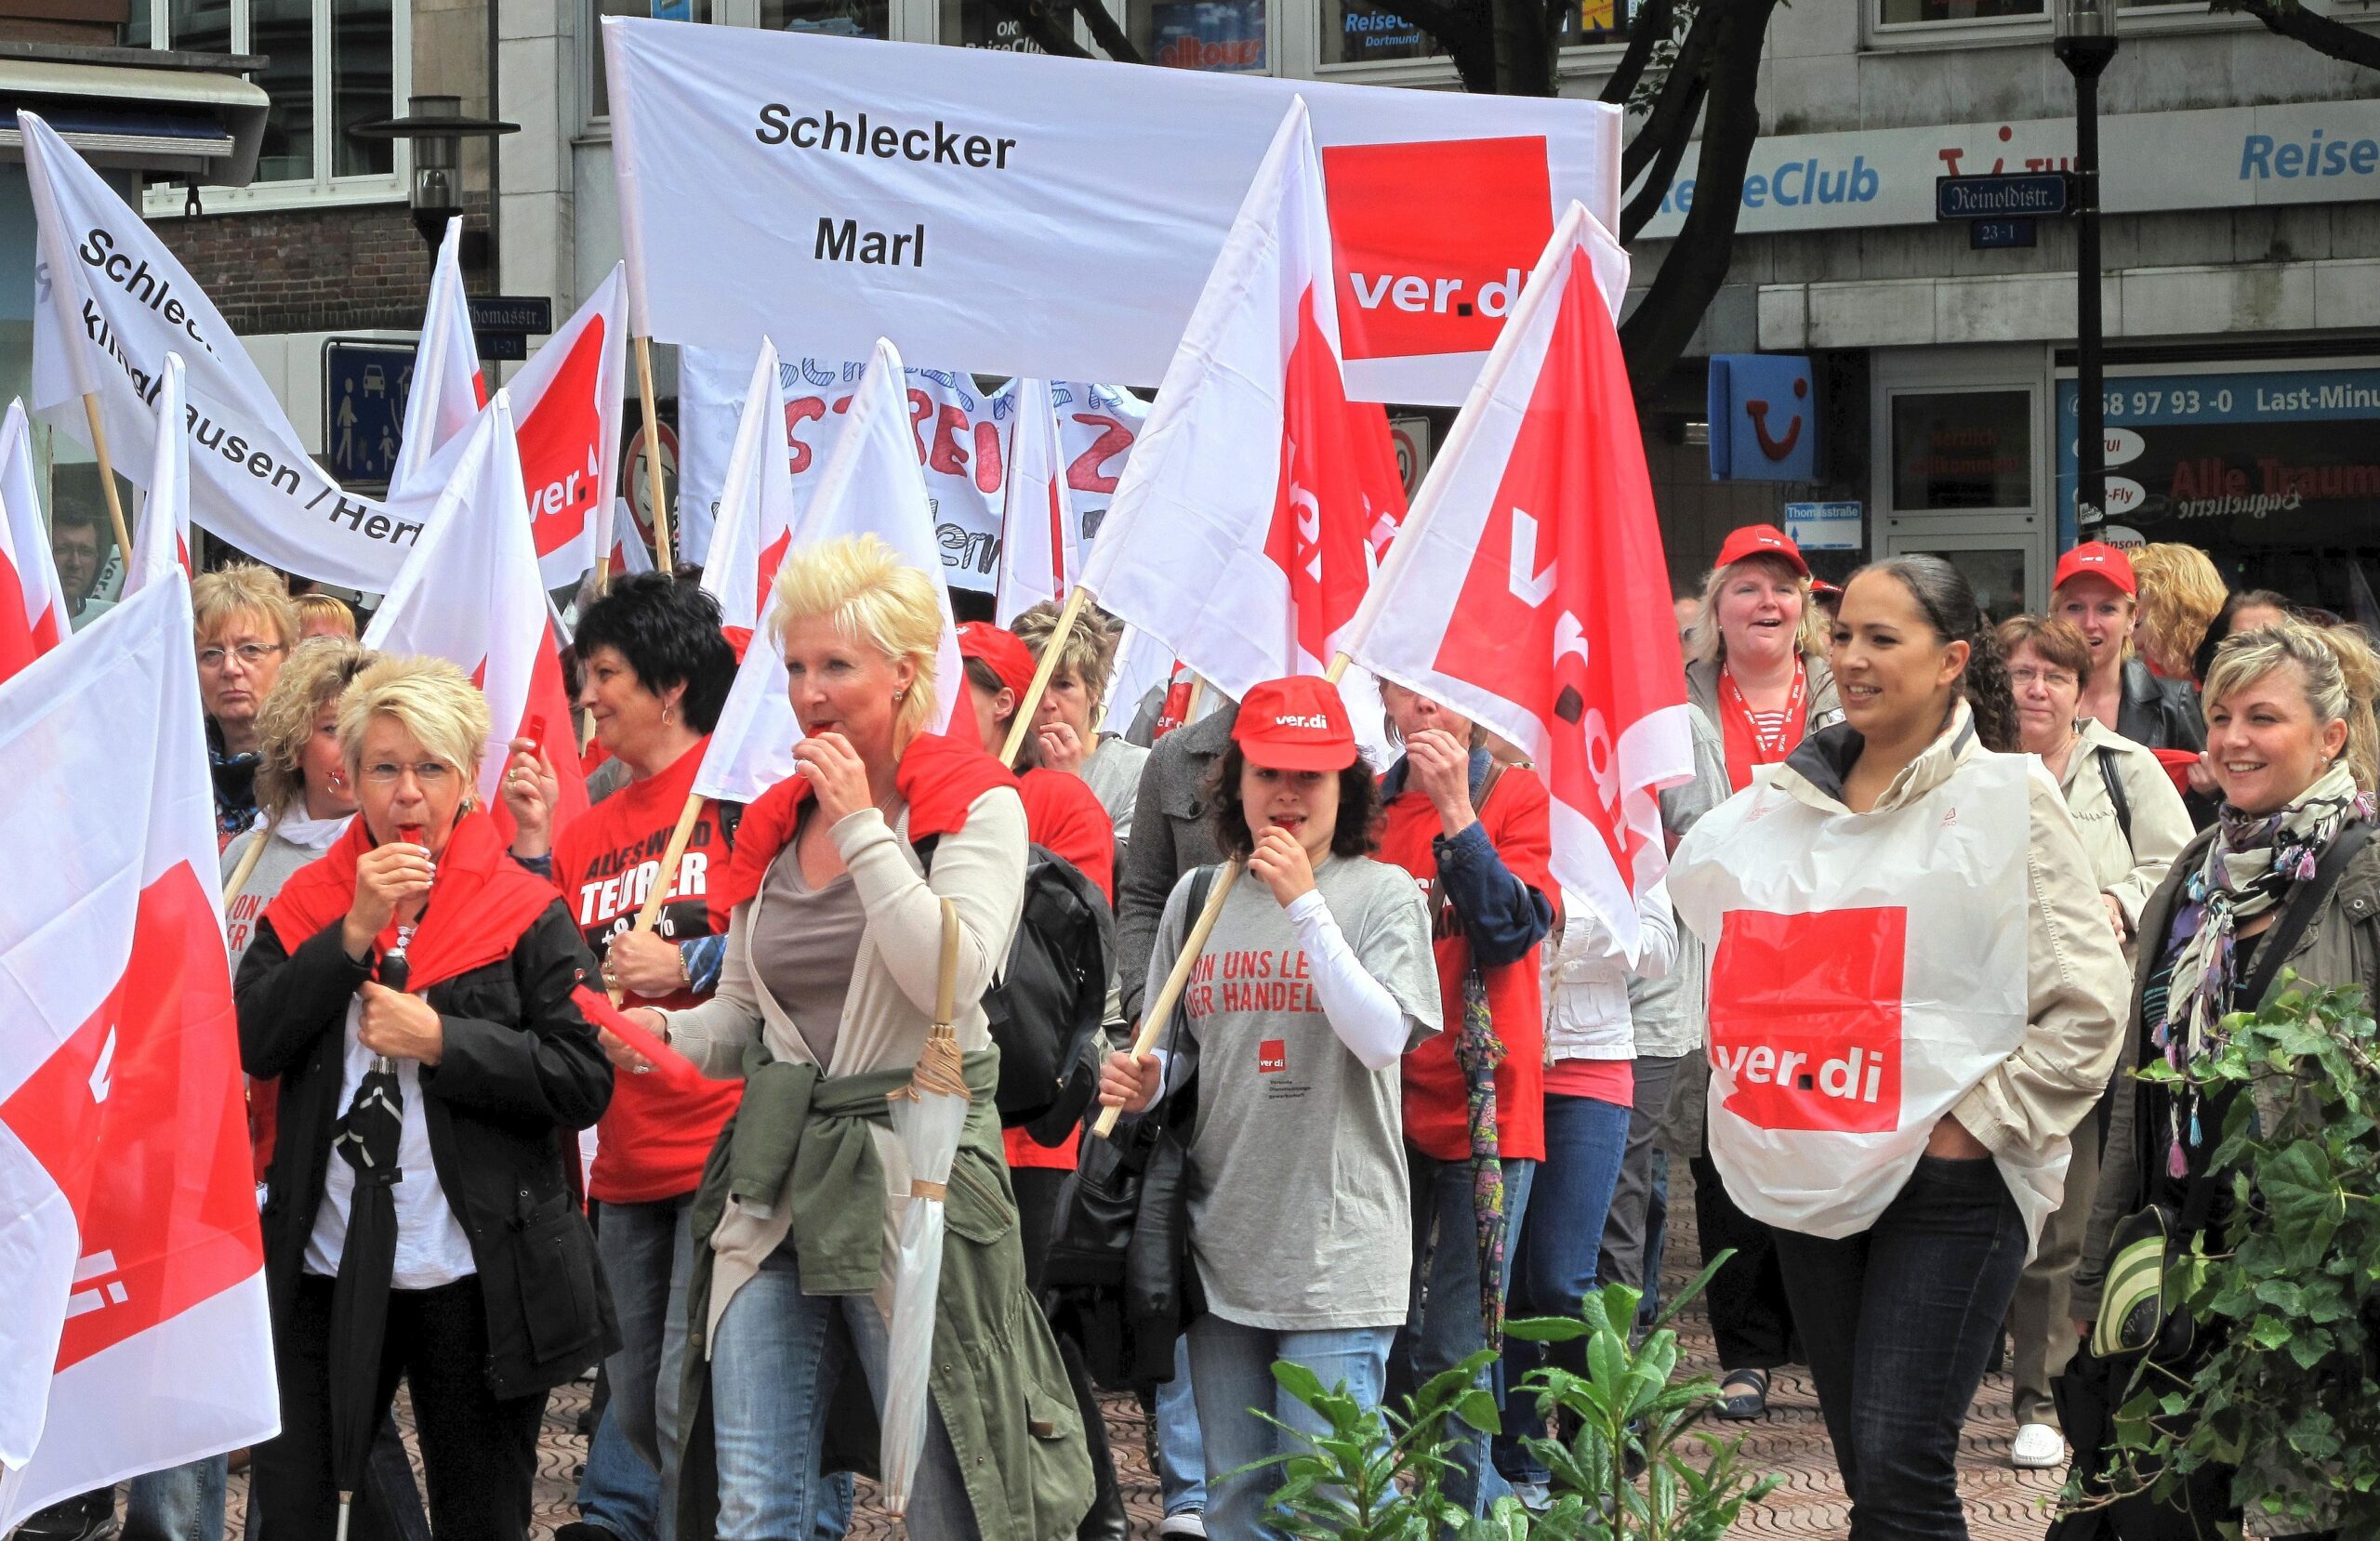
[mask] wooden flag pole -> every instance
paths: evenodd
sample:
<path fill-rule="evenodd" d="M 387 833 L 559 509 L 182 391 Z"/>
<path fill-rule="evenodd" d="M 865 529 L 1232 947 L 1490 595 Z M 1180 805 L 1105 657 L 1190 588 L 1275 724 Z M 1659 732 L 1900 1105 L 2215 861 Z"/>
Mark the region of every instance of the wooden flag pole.
<path fill-rule="evenodd" d="M 656 560 L 659 572 L 669 573 L 674 571 L 674 553 L 660 457 L 660 430 L 649 337 L 640 336 L 633 340 L 643 415 L 649 490 L 656 541 Z M 606 552 L 598 564 L 608 559 Z"/>
<path fill-rule="evenodd" d="M 654 929 L 683 855 L 707 798 L 698 793 L 689 795 L 673 830 L 654 880 L 639 911 L 631 929 L 648 934 Z M 615 1007 L 621 1003 L 623 994 L 608 977 L 605 985 Z"/>
<path fill-rule="evenodd" d="M 1188 980 L 1189 974 L 1212 931 L 1224 902 L 1245 866 L 1244 859 L 1234 858 L 1223 864 L 1201 911 L 1193 923 L 1159 992 L 1145 1011 L 1130 1054 L 1135 1060 L 1152 1052 Z M 1094 1125 L 1093 1133 L 1103 1138 L 1111 1137 L 1122 1111 L 1119 1107 L 1106 1107 Z"/>
<path fill-rule="evenodd" d="M 1351 663 L 1351 655 L 1343 651 L 1334 654 L 1327 665 L 1323 677 L 1326 681 L 1335 686 L 1340 683 Z"/>
<path fill-rule="evenodd" d="M 99 475 L 111 520 L 113 538 L 122 553 L 128 571 L 132 556 L 131 539 L 116 485 L 98 394 L 86 391 L 82 398 L 92 437 Z"/>
<path fill-rule="evenodd" d="M 593 592 L 596 597 L 602 597 L 606 590 L 610 562 L 608 550 L 597 559 L 593 570 Z"/>
<path fill-rule="evenodd" d="M 1094 597 L 1090 589 L 1078 584 L 1069 595 L 1060 613 L 1050 639 L 1044 646 L 1027 691 L 1016 709 L 1009 737 L 999 754 L 1003 764 L 1012 768 L 1032 730 L 1035 715 L 1085 606 Z"/>
<path fill-rule="evenodd" d="M 247 884 L 272 833 L 272 824 L 258 830 L 256 838 L 240 859 L 222 888 L 222 906 L 227 918 L 233 903 Z"/>

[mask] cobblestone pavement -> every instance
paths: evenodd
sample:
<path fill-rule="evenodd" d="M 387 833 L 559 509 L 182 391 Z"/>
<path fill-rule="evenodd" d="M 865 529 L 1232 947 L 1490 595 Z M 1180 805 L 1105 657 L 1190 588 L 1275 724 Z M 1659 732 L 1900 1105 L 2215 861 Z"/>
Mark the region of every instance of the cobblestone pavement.
<path fill-rule="evenodd" d="M 1716 1425 L 1723 1433 L 1742 1433 L 1751 1469 L 1782 1474 L 1786 1482 L 1765 1501 L 1741 1517 L 1734 1534 L 1744 1536 L 1842 1536 L 1847 1534 L 1847 1509 L 1807 1372 L 1790 1368 L 1775 1376 L 1766 1419 L 1740 1426 Z M 2008 1378 L 1989 1376 L 1974 1405 L 1960 1454 L 1960 1484 L 1974 1541 L 2039 1541 L 2048 1523 L 2047 1507 L 2063 1479 L 2063 1472 L 2017 1472 L 2006 1463 L 2013 1429 Z M 558 1391 L 549 1403 L 539 1461 L 535 1541 L 546 1541 L 556 1526 L 576 1517 L 572 1501 L 587 1443 L 575 1428 L 589 1390 L 582 1383 Z M 1145 1422 L 1129 1395 L 1104 1401 L 1107 1426 L 1137 1538 L 1154 1536 L 1161 1509 L 1144 1448 Z M 1707 1323 L 1698 1306 L 1679 1319 L 1687 1372 L 1716 1375 L 1718 1368 Z M 852 1534 L 879 1539 L 903 1535 L 902 1525 L 867 1504 L 864 1483 L 862 1510 Z M 1669 1218 L 1672 1238 L 1694 1235 L 1690 1207 L 1681 1204 Z M 1691 1278 L 1686 1257 L 1673 1247 L 1668 1283 L 1676 1288 Z M 245 1508 L 245 1476 L 234 1475 L 232 1535 L 241 1534 L 237 1516 Z"/>

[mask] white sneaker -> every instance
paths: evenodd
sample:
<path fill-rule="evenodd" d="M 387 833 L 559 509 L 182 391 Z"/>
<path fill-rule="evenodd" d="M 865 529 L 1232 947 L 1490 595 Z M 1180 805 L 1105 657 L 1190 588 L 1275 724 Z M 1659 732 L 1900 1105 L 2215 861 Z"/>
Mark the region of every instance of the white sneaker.
<path fill-rule="evenodd" d="M 1543 1483 L 1515 1481 L 1509 1483 L 1513 1494 L 1530 1514 L 1543 1514 L 1551 1508 L 1553 1500 L 1548 1484 Z"/>
<path fill-rule="evenodd" d="M 2067 1459 L 2066 1443 L 2059 1429 L 2053 1426 L 2042 1423 L 2026 1423 L 2019 1428 L 2012 1446 L 2011 1464 L 2017 1469 L 2045 1470 L 2054 1469 L 2065 1464 Z"/>
<path fill-rule="evenodd" d="M 1200 1541 L 1207 1535 L 1202 1510 L 1189 1509 L 1165 1516 L 1157 1530 L 1158 1536 L 1197 1538 Z"/>

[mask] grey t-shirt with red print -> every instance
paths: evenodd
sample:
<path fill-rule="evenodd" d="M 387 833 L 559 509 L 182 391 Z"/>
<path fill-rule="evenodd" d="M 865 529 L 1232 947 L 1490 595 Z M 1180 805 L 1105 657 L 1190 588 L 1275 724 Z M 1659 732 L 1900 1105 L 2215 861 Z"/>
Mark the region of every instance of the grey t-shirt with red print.
<path fill-rule="evenodd" d="M 1198 1045 L 1197 1116 L 1192 1144 L 1191 1244 L 1210 1309 L 1227 1321 L 1272 1330 L 1316 1330 L 1398 1324 L 1406 1320 L 1411 1242 L 1408 1180 L 1403 1150 L 1399 1067 L 1368 1070 L 1338 1039 L 1315 993 L 1312 966 L 1289 919 L 1262 879 L 1249 874 L 1234 886 L 1182 996 L 1188 1030 Z M 1316 870 L 1316 886 L 1359 962 L 1395 997 L 1408 1021 L 1408 1047 L 1441 1027 L 1441 1006 L 1422 894 L 1408 872 L 1368 858 L 1332 858 Z M 1159 991 L 1188 929 L 1188 893 L 1195 875 L 1185 875 L 1170 896 L 1151 961 L 1150 996 Z"/>

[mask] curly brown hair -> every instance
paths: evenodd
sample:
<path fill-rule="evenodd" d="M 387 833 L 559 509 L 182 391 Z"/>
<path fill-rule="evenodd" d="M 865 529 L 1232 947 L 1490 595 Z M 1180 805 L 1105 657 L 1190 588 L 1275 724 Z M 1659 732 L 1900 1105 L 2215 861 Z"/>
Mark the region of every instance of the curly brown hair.
<path fill-rule="evenodd" d="M 304 797 L 302 757 L 324 707 L 337 704 L 357 674 L 379 655 L 345 638 L 317 637 L 299 643 L 290 653 L 260 709 L 258 721 L 260 756 L 255 784 L 259 805 L 274 816 Z"/>
<path fill-rule="evenodd" d="M 1331 854 L 1342 857 L 1369 856 L 1377 850 L 1382 801 L 1376 774 L 1360 751 L 1355 760 L 1339 773 L 1339 809 L 1330 846 Z M 1244 859 L 1253 851 L 1254 839 L 1246 820 L 1239 788 L 1247 757 L 1235 740 L 1219 758 L 1206 784 L 1216 838 L 1226 858 Z"/>

